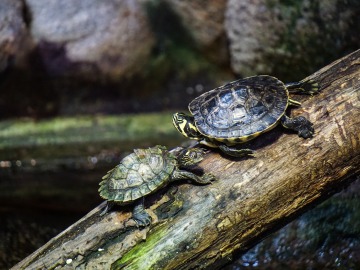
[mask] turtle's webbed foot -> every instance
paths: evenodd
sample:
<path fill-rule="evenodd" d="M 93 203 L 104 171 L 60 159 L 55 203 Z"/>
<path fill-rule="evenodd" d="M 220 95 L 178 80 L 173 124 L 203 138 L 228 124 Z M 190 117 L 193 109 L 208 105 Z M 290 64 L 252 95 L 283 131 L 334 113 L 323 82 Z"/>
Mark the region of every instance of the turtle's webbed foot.
<path fill-rule="evenodd" d="M 287 83 L 286 86 L 288 89 L 290 93 L 305 94 L 311 95 L 318 94 L 320 91 L 319 85 L 316 81 L 312 80 L 306 80 L 299 82 Z"/>
<path fill-rule="evenodd" d="M 314 133 L 313 122 L 312 124 L 309 120 L 302 116 L 291 118 L 284 116 L 282 119 L 282 125 L 286 128 L 291 129 L 298 132 L 298 135 L 303 138 L 312 138 Z"/>
<path fill-rule="evenodd" d="M 133 211 L 133 215 L 132 217 L 137 224 L 138 227 L 145 227 L 151 224 L 152 220 L 151 216 L 145 211 L 143 203 L 143 200 L 142 200 L 137 204 L 136 204 Z"/>
<path fill-rule="evenodd" d="M 206 173 L 201 177 L 202 179 L 204 184 L 209 184 L 214 181 L 216 181 L 216 177 L 212 174 L 210 173 Z"/>
<path fill-rule="evenodd" d="M 312 80 L 305 80 L 307 81 L 302 81 L 302 92 L 308 94 L 312 95 L 317 94 L 320 92 L 320 88 L 318 83 L 316 81 Z"/>
<path fill-rule="evenodd" d="M 133 218 L 136 223 L 138 227 L 145 227 L 150 225 L 152 221 L 152 219 L 150 215 L 144 210 L 143 212 L 133 213 Z"/>
<path fill-rule="evenodd" d="M 313 123 L 312 123 L 304 117 L 300 116 L 302 119 L 301 118 L 300 122 L 303 122 L 299 127 L 297 131 L 299 136 L 306 139 L 307 138 L 312 138 L 314 133 Z"/>

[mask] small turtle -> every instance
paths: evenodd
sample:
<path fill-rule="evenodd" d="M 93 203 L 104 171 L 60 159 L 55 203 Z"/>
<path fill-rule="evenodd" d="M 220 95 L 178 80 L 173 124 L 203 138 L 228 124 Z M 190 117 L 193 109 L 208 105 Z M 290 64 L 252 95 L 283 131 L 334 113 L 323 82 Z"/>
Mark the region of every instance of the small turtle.
<path fill-rule="evenodd" d="M 100 196 L 108 201 L 106 209 L 101 213 L 104 214 L 113 203 L 123 205 L 131 203 L 135 203 L 133 214 L 133 218 L 139 226 L 148 226 L 151 222 L 151 218 L 144 209 L 143 198 L 165 186 L 169 183 L 177 180 L 186 179 L 190 179 L 200 184 L 208 184 L 215 179 L 213 175 L 209 174 L 205 174 L 201 177 L 187 170 L 202 160 L 205 154 L 204 150 L 197 148 L 184 149 L 176 156 L 168 151 L 165 146 L 157 146 L 147 149 L 135 149 L 134 152 L 122 159 L 119 165 L 118 165 L 104 176 L 99 189 Z"/>
<path fill-rule="evenodd" d="M 289 93 L 308 94 L 312 95 L 319 92 L 318 84 L 312 81 L 306 81 L 289 83 L 285 84 L 275 77 L 264 75 L 259 75 L 238 80 L 227 84 L 205 93 L 196 98 L 190 103 L 188 108 L 192 115 L 191 117 L 183 113 L 175 113 L 173 117 L 173 123 L 177 130 L 186 137 L 197 140 L 201 143 L 210 147 L 218 147 L 226 154 L 237 157 L 254 154 L 252 149 L 241 149 L 238 145 L 254 138 L 261 134 L 270 130 L 280 123 L 286 128 L 297 131 L 299 136 L 305 138 L 311 138 L 314 132 L 313 124 L 303 116 L 299 116 L 292 118 L 288 117 L 285 113 L 288 105 L 293 105 L 300 106 L 300 103 L 289 98 Z"/>

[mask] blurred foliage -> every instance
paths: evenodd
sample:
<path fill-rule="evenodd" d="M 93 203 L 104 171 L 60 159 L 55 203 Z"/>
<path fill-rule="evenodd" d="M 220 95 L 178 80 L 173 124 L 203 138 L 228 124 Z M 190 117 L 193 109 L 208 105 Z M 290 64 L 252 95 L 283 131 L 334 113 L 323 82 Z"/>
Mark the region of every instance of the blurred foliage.
<path fill-rule="evenodd" d="M 21 159 L 27 157 L 36 158 L 40 157 L 53 159 L 60 156 L 76 156 L 76 152 L 85 157 L 88 152 L 81 147 L 94 148 L 99 144 L 99 148 L 109 148 L 116 149 L 121 148 L 123 152 L 130 150 L 132 146 L 154 143 L 177 142 L 181 141 L 182 137 L 173 127 L 171 118 L 172 114 L 168 112 L 166 113 L 160 113 L 129 115 L 116 116 L 106 115 L 69 117 L 62 117 L 38 121 L 30 119 L 7 120 L 0 122 L 0 159 Z M 30 151 L 26 155 L 26 148 Z M 91 152 L 101 151 L 95 149 Z"/>

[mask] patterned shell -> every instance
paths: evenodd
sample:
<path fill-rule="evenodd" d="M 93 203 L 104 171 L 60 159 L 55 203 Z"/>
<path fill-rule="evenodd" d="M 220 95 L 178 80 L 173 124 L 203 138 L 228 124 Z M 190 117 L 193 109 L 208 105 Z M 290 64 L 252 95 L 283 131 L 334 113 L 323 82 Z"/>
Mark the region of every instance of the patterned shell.
<path fill-rule="evenodd" d="M 213 138 L 228 139 L 246 137 L 260 132 L 260 133 L 272 128 L 279 120 L 286 110 L 288 103 L 288 91 L 283 82 L 271 76 L 261 75 L 238 80 L 212 90 L 203 94 L 192 101 L 189 105 L 189 109 L 195 119 L 195 124 L 200 132 L 206 137 Z"/>
<path fill-rule="evenodd" d="M 114 201 L 120 204 L 130 203 L 137 199 L 145 196 L 157 190 L 168 183 L 171 174 L 176 166 L 177 162 L 174 156 L 165 149 L 167 148 L 160 146 L 156 146 L 148 149 L 135 149 L 133 153 L 127 156 L 113 169 L 108 172 L 103 178 L 103 180 L 100 184 L 99 192 L 101 197 L 109 201 Z"/>

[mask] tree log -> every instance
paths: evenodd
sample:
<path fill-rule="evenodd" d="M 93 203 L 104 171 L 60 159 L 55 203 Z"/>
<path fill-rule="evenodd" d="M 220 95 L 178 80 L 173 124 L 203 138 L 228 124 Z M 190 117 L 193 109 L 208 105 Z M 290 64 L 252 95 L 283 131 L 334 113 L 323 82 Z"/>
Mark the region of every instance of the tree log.
<path fill-rule="evenodd" d="M 322 92 L 318 95 L 310 97 L 294 97 L 302 101 L 302 107 L 292 110 L 293 115 L 302 114 L 313 122 L 316 134 L 314 138 L 305 140 L 290 132 L 279 127 L 251 142 L 248 146 L 256 150 L 255 158 L 230 159 L 216 151 L 211 151 L 200 165 L 207 172 L 213 173 L 218 179 L 215 183 L 205 186 L 196 186 L 185 183 L 175 184 L 146 199 L 146 206 L 153 219 L 153 224 L 145 228 L 137 228 L 131 217 L 131 207 L 120 207 L 103 216 L 99 215 L 104 205 L 103 203 L 11 269 L 195 269 L 218 268 L 230 261 L 234 252 L 244 252 L 264 237 L 330 196 L 348 183 L 360 170 L 360 49 L 351 54 L 325 67 L 309 77 L 319 82 Z"/>

